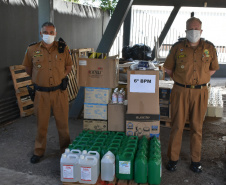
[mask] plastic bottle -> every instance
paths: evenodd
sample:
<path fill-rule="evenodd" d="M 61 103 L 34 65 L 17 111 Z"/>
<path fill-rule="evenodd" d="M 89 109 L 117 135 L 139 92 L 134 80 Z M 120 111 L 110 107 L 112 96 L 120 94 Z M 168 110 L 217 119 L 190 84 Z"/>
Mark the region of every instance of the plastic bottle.
<path fill-rule="evenodd" d="M 162 169 L 161 154 L 155 153 L 155 154 L 153 153 L 150 157 L 148 161 L 148 183 L 151 184 L 159 184 L 161 183 Z"/>
<path fill-rule="evenodd" d="M 132 180 L 133 178 L 134 166 L 133 168 L 134 164 L 134 154 L 130 152 L 124 152 L 126 153 L 117 154 L 116 157 L 116 177 L 121 180 Z"/>
<path fill-rule="evenodd" d="M 115 155 L 110 151 L 108 151 L 104 156 L 101 161 L 101 180 L 104 181 L 113 181 L 115 176 Z"/>
<path fill-rule="evenodd" d="M 146 156 L 142 154 L 138 154 L 135 159 L 134 170 L 134 179 L 136 183 L 143 183 L 143 184 L 147 183 L 148 166 L 147 162 L 147 158 Z"/>
<path fill-rule="evenodd" d="M 63 153 L 60 161 L 61 171 L 61 181 L 66 182 L 78 182 L 79 178 L 78 173 L 79 169 L 78 164 L 79 159 L 77 155 L 71 154 L 69 154 Z"/>
<path fill-rule="evenodd" d="M 118 104 L 123 104 L 124 102 L 124 98 L 123 91 L 121 89 L 118 94 Z"/>
<path fill-rule="evenodd" d="M 115 88 L 114 92 L 112 94 L 112 103 L 116 104 L 117 102 L 118 104 L 118 88 Z"/>
<path fill-rule="evenodd" d="M 79 164 L 78 162 L 79 170 L 79 174 L 78 172 L 80 179 L 79 177 L 79 182 L 82 183 L 91 184 L 95 184 L 97 181 L 99 174 L 97 164 L 98 166 L 98 162 L 96 157 L 94 156 L 87 156 L 81 155 L 79 159 Z"/>
<path fill-rule="evenodd" d="M 99 177 L 100 169 L 100 154 L 96 151 L 89 151 L 87 155 L 88 156 L 92 156 L 96 158 L 97 160 L 97 174 Z"/>

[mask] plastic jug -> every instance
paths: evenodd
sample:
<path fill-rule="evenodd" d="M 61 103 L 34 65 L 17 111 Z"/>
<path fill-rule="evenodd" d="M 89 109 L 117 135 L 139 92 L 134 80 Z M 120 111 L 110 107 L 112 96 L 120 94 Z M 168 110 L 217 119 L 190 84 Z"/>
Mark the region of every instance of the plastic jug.
<path fill-rule="evenodd" d="M 129 152 L 124 152 L 126 153 L 119 154 L 117 155 L 116 160 L 116 176 L 118 179 L 125 180 L 131 180 L 133 179 L 134 163 L 134 154 Z"/>
<path fill-rule="evenodd" d="M 160 155 L 156 153 L 156 154 L 151 155 L 148 161 L 148 183 L 151 184 L 160 184 L 161 182 L 162 170 L 162 166 L 161 157 Z"/>
<path fill-rule="evenodd" d="M 95 184 L 97 181 L 99 174 L 98 167 L 97 169 L 98 162 L 96 157 L 94 156 L 87 156 L 81 155 L 79 159 L 78 165 L 79 167 L 79 182 L 82 183 L 91 184 Z"/>
<path fill-rule="evenodd" d="M 96 151 L 89 151 L 87 155 L 88 156 L 92 156 L 96 157 L 97 161 L 97 165 L 98 175 L 99 177 L 100 169 L 100 154 Z"/>
<path fill-rule="evenodd" d="M 101 180 L 104 181 L 113 181 L 115 176 L 115 155 L 110 151 L 108 151 L 103 157 L 101 160 Z"/>
<path fill-rule="evenodd" d="M 148 164 L 147 157 L 144 155 L 140 154 L 140 155 L 138 154 L 135 159 L 134 170 L 134 179 L 136 183 L 143 183 L 143 184 L 147 183 L 148 166 Z"/>
<path fill-rule="evenodd" d="M 61 171 L 61 181 L 66 182 L 78 182 L 79 178 L 78 173 L 79 169 L 78 164 L 79 157 L 77 155 L 73 154 L 69 154 L 63 153 L 60 161 Z"/>

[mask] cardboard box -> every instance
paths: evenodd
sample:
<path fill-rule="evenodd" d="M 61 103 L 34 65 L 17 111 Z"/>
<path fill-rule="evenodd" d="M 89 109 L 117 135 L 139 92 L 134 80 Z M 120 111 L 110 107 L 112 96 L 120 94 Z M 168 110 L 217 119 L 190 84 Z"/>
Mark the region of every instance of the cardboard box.
<path fill-rule="evenodd" d="M 159 114 L 159 71 L 157 70 L 143 70 L 145 71 L 140 70 L 137 70 L 133 71 L 128 71 L 127 74 L 128 83 L 127 85 L 127 89 L 128 95 L 127 93 L 128 103 L 128 108 L 127 112 L 131 114 Z"/>
<path fill-rule="evenodd" d="M 111 58 L 105 59 L 95 59 L 83 58 L 79 58 L 79 86 L 90 87 L 95 87 L 110 88 L 114 88 L 118 86 L 119 74 L 119 69 L 118 67 L 119 63 L 118 59 L 109 59 Z"/>
<path fill-rule="evenodd" d="M 126 135 L 130 136 L 131 135 L 140 137 L 145 136 L 148 138 L 155 136 L 158 138 L 159 138 L 160 132 L 160 121 L 151 121 L 147 122 L 141 121 L 131 121 L 127 120 L 126 123 Z"/>
<path fill-rule="evenodd" d="M 126 105 L 120 104 L 114 104 L 110 103 L 109 105 L 108 103 L 108 131 L 114 131 L 125 132 L 125 117 L 126 109 Z"/>
<path fill-rule="evenodd" d="M 92 119 L 107 120 L 107 104 L 96 104 L 88 103 L 84 103 L 84 118 L 87 119 Z"/>
<path fill-rule="evenodd" d="M 111 88 L 106 88 L 90 87 L 86 87 L 85 90 L 85 103 L 93 103 L 104 104 L 108 104 L 110 102 L 112 90 Z"/>
<path fill-rule="evenodd" d="M 107 121 L 99 120 L 83 120 L 83 130 L 90 130 L 103 131 L 107 131 Z"/>
<path fill-rule="evenodd" d="M 148 114 L 126 114 L 126 135 L 132 135 L 136 136 L 141 137 L 145 135 L 148 138 L 155 136 L 158 138 L 159 138 L 160 130 L 160 119 L 158 114 L 154 115 Z"/>

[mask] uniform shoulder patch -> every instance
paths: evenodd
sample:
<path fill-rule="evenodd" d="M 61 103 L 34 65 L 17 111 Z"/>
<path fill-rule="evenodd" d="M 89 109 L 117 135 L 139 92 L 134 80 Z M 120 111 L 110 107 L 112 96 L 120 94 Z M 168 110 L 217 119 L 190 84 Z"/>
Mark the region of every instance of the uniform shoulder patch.
<path fill-rule="evenodd" d="M 37 42 L 32 42 L 34 43 L 29 44 L 29 47 L 33 45 L 37 44 Z"/>
<path fill-rule="evenodd" d="M 214 47 L 216 46 L 211 42 L 207 40 L 205 40 L 205 42 L 213 46 Z"/>

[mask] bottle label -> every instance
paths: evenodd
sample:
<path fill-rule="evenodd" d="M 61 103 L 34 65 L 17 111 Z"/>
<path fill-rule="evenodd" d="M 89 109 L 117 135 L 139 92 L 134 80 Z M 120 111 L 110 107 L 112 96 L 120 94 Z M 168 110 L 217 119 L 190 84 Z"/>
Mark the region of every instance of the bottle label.
<path fill-rule="evenodd" d="M 84 181 L 91 181 L 91 167 L 81 167 L 81 180 Z"/>
<path fill-rule="evenodd" d="M 130 172 L 131 162 L 129 161 L 119 161 L 119 173 L 122 174 L 130 174 Z"/>
<path fill-rule="evenodd" d="M 113 93 L 112 96 L 112 103 L 117 103 L 117 97 L 116 93 Z"/>
<path fill-rule="evenodd" d="M 73 165 L 63 165 L 63 173 L 62 171 L 63 175 L 63 179 L 74 179 L 74 172 Z"/>

